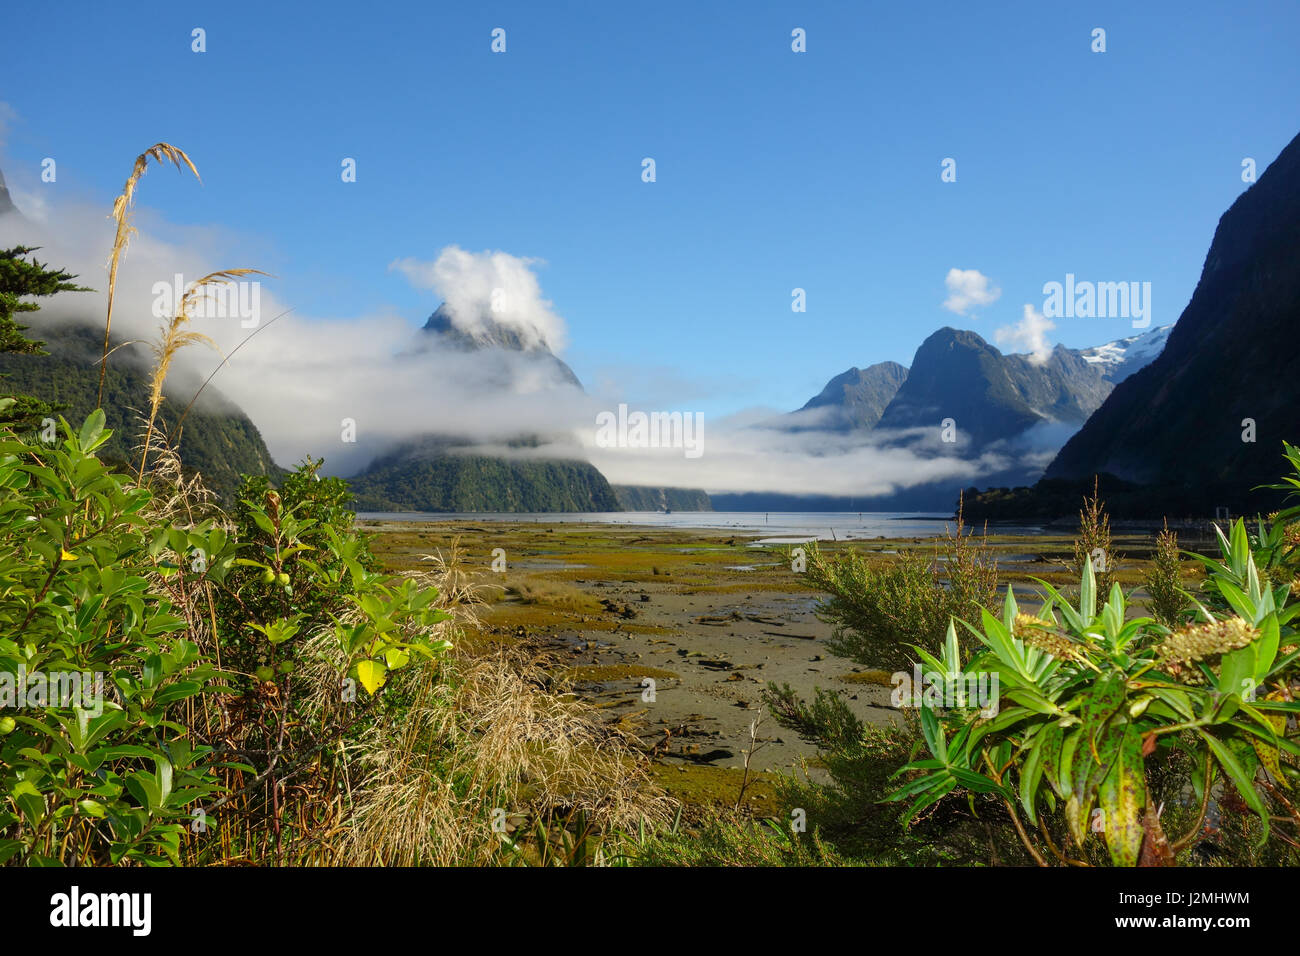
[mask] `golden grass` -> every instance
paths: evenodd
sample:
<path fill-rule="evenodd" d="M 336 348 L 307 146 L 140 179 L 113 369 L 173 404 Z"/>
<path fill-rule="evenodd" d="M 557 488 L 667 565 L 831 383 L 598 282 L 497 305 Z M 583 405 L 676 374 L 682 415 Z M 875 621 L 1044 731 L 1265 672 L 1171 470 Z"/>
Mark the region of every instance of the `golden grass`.
<path fill-rule="evenodd" d="M 429 668 L 398 671 L 402 692 L 414 693 L 414 702 L 397 734 L 379 724 L 371 727 L 357 746 L 359 768 L 365 771 L 364 785 L 357 790 L 336 863 L 347 865 L 466 865 L 502 862 L 502 835 L 493 829 L 493 821 L 518 814 L 537 820 L 552 820 L 579 812 L 597 830 L 634 827 L 642 820 L 664 823 L 673 807 L 634 760 L 630 741 L 602 727 L 586 704 L 540 689 L 546 680 L 540 670 L 513 651 L 503 649 L 493 654 L 456 657 L 438 673 Z"/>
<path fill-rule="evenodd" d="M 187 329 L 193 304 L 204 290 L 216 284 L 235 281 L 249 274 L 267 275 L 256 269 L 231 269 L 208 274 L 190 285 L 184 293 L 173 317 L 164 325 L 159 339 L 151 347 L 156 361 L 150 377 L 149 408 L 144 446 L 146 454 L 142 454 L 137 480 L 143 480 L 147 452 L 152 438 L 159 408 L 163 399 L 163 387 L 172 363 L 181 350 L 193 344 L 205 344 L 218 351 L 217 346 L 207 335 Z"/>
<path fill-rule="evenodd" d="M 150 158 L 160 165 L 170 161 L 181 172 L 187 167 L 201 183 L 201 178 L 194 164 L 183 150 L 164 142 L 160 142 L 138 155 L 122 192 L 114 201 L 112 216 L 117 226 L 109 261 L 109 281 L 104 342 L 96 404 L 102 405 L 103 387 L 107 361 L 118 270 L 121 259 L 135 230 L 131 223 L 130 211 L 134 201 L 135 191 L 139 181 L 146 171 Z"/>
<path fill-rule="evenodd" d="M 506 585 L 506 593 L 529 605 L 540 605 L 550 608 L 580 614 L 600 614 L 603 610 L 600 600 L 585 590 L 562 581 L 550 580 L 537 576 L 515 581 Z"/>

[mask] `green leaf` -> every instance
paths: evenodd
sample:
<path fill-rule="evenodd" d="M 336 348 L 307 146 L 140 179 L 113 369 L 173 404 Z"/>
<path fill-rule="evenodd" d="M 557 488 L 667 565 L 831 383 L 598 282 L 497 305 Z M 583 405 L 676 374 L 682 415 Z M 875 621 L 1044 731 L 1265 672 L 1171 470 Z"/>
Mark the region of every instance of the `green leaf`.
<path fill-rule="evenodd" d="M 1045 759 L 1054 752 L 1053 741 L 1055 739 L 1055 749 L 1059 752 L 1062 729 L 1055 720 L 1042 728 L 1035 736 L 1020 771 L 1020 801 L 1032 823 L 1037 825 L 1036 804 L 1037 791 L 1045 769 Z"/>
<path fill-rule="evenodd" d="M 1102 781 L 1098 793 L 1104 816 L 1104 833 L 1112 861 L 1116 866 L 1136 866 L 1144 834 L 1140 815 L 1148 800 L 1142 752 L 1142 734 L 1131 724 L 1126 723 L 1119 749 L 1118 758 Z"/>
<path fill-rule="evenodd" d="M 1096 603 L 1097 599 L 1096 586 L 1096 581 L 1092 564 L 1091 556 L 1086 556 L 1081 579 L 1080 598 L 1080 612 L 1085 621 L 1091 621 L 1096 615 Z"/>
<path fill-rule="evenodd" d="M 1200 727 L 1196 730 L 1204 737 L 1221 767 L 1234 784 L 1243 799 L 1260 816 L 1263 826 L 1262 833 L 1257 845 L 1261 846 L 1267 841 L 1269 830 L 1269 816 L 1268 811 L 1252 782 L 1252 777 L 1243 767 L 1227 745 Z"/>
<path fill-rule="evenodd" d="M 383 663 L 371 660 L 362 660 L 356 665 L 357 677 L 369 694 L 373 695 L 385 683 L 387 668 Z"/>
<path fill-rule="evenodd" d="M 87 418 L 81 427 L 78 439 L 79 448 L 83 454 L 88 454 L 100 443 L 99 440 L 104 431 L 106 417 L 103 409 L 95 409 Z"/>

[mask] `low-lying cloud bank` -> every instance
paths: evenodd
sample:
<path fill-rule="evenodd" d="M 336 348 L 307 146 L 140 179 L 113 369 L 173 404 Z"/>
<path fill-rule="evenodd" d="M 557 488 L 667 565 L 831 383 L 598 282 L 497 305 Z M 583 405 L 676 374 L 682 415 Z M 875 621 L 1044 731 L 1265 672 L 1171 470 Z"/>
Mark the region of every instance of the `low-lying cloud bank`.
<path fill-rule="evenodd" d="M 1006 455 L 940 454 L 907 436 L 873 435 L 865 439 L 818 431 L 776 430 L 761 424 L 774 413 L 760 409 L 705 423 L 698 457 L 686 457 L 681 448 L 601 447 L 596 440 L 596 417 L 619 407 L 616 386 L 591 395 L 558 380 L 553 366 L 525 353 L 418 348 L 423 317 L 383 312 L 350 317 L 302 315 L 276 295 L 274 279 L 260 278 L 258 325 L 233 317 L 203 316 L 192 327 L 214 339 L 222 353 L 191 347 L 177 361 L 171 402 L 187 403 L 195 386 L 229 356 L 212 385 L 238 404 L 259 427 L 276 461 L 289 466 L 308 454 L 325 458 L 328 472 L 349 476 L 399 444 L 433 433 L 468 440 L 467 450 L 519 457 L 586 457 L 614 483 L 698 487 L 714 492 L 762 492 L 856 496 L 877 495 L 938 481 L 971 483 L 1008 465 Z M 558 350 L 566 340 L 565 322 L 542 294 L 533 260 L 498 251 L 472 253 L 450 245 L 431 259 L 404 258 L 390 268 L 445 301 L 457 327 L 473 336 L 489 319 L 516 331 L 525 343 Z M 186 284 L 217 269 L 256 266 L 238 253 L 236 240 L 209 229 L 177 229 L 142 207 L 135 214 L 139 231 L 121 261 L 113 333 L 125 339 L 153 341 L 163 320 L 153 313 L 160 285 L 171 286 L 179 273 Z M 39 259 L 79 274 L 81 282 L 98 290 L 46 299 L 31 324 L 37 335 L 43 322 L 79 322 L 102 327 L 113 226 L 104 207 L 49 202 L 0 219 L 0 245 L 40 245 Z M 961 276 L 950 285 L 963 304 L 981 304 L 996 295 L 979 276 Z M 507 443 L 522 436 L 543 436 L 536 448 L 509 447 Z"/>

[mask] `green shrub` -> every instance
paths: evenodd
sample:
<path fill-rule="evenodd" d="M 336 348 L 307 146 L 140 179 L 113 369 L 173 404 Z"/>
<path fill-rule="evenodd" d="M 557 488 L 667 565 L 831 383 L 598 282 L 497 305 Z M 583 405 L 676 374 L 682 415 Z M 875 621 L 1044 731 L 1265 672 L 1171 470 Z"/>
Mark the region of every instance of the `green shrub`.
<path fill-rule="evenodd" d="M 955 532 L 944 535 L 929 558 L 907 550 L 885 565 L 872 564 L 859 550 L 849 549 L 827 556 L 815 544 L 811 546 L 804 585 L 830 594 L 818 607 L 819 618 L 831 624 L 835 632 L 827 647 L 833 652 L 867 666 L 889 669 L 908 669 L 916 658 L 913 646 L 935 650 L 940 646 L 950 618 L 970 617 L 981 606 L 996 606 L 998 601 L 996 560 L 986 541 L 965 533 L 959 518 Z"/>
<path fill-rule="evenodd" d="M 1201 558 L 1209 573 L 1208 585 L 1231 609 L 1218 617 L 1199 607 L 1198 622 L 1173 632 L 1149 618 L 1126 619 L 1127 601 L 1117 584 L 1101 606 L 1090 561 L 1085 561 L 1077 607 L 1044 582 L 1045 604 L 1037 615 L 1022 614 L 1009 594 L 1001 619 L 984 610 L 979 628 L 965 624 L 982 648 L 964 661 L 953 630 L 942 660 L 926 656 L 927 672 L 994 672 L 1000 677 L 1001 711 L 991 721 L 974 712 L 921 710 L 927 754 L 898 771 L 902 783 L 890 800 L 908 801 L 908 820 L 950 795 L 984 795 L 1000 800 L 1017 823 L 1024 846 L 1040 863 L 1086 862 L 1102 841 L 1114 865 L 1170 864 L 1203 840 L 1203 824 L 1212 801 L 1224 807 L 1235 801 L 1258 816 L 1257 842 L 1267 842 L 1272 826 L 1285 828 L 1275 847 L 1296 847 L 1300 818 L 1282 793 L 1296 781 L 1299 746 L 1286 718 L 1300 710 L 1290 697 L 1300 655 L 1291 623 L 1300 606 L 1290 601 L 1290 587 L 1262 581 L 1242 522 L 1236 522 L 1229 537 L 1219 533 L 1223 559 Z M 1161 800 L 1190 792 L 1197 810 L 1161 817 Z M 1179 761 L 1188 771 L 1186 780 L 1170 780 L 1168 768 Z M 1101 831 L 1094 835 L 1094 808 Z"/>
<path fill-rule="evenodd" d="M 979 798 L 969 806 L 955 803 L 943 805 L 909 828 L 902 825 L 900 808 L 887 802 L 897 770 L 914 758 L 921 744 L 920 726 L 913 710 L 899 710 L 899 721 L 881 726 L 865 724 L 854 715 L 839 693 L 818 688 L 811 703 L 800 699 L 788 685 L 769 684 L 763 699 L 778 722 L 818 747 L 817 765 L 831 779 L 826 784 L 787 775 L 778 781 L 778 795 L 786 814 L 801 809 L 807 823 L 837 855 L 875 865 L 971 865 L 988 863 L 1023 864 L 1032 861 L 1017 844 L 1010 820 L 995 801 Z"/>
<path fill-rule="evenodd" d="M 93 453 L 108 437 L 102 412 L 94 413 L 77 434 L 63 421 L 63 440 L 53 447 L 28 443 L 0 429 L 0 672 L 9 675 L 102 675 L 102 698 L 87 692 L 40 701 L 7 699 L 0 726 L 0 861 L 42 865 L 176 862 L 192 808 L 217 788 L 210 748 L 195 745 L 179 721 L 187 705 L 213 689 L 216 673 L 187 634 L 185 616 L 156 585 L 156 559 L 173 539 L 182 547 L 211 547 L 212 527 L 153 530 L 141 515 L 151 496 L 105 468 Z"/>

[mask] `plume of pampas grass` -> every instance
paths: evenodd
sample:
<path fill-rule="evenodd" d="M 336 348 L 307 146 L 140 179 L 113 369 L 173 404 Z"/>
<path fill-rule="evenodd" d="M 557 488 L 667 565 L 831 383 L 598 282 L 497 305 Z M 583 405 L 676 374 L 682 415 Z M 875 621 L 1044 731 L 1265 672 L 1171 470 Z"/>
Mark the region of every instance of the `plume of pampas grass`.
<path fill-rule="evenodd" d="M 151 347 L 156 361 L 150 377 L 150 401 L 144 445 L 145 451 L 141 458 L 137 481 L 142 480 L 159 408 L 163 398 L 162 391 L 168 372 L 175 357 L 184 347 L 199 343 L 205 344 L 218 351 L 216 344 L 206 335 L 187 329 L 190 319 L 189 311 L 202 292 L 211 285 L 233 281 L 250 274 L 266 275 L 266 273 L 252 269 L 231 269 L 208 274 L 192 284 L 184 293 L 172 319 L 164 325 L 159 339 Z"/>
<path fill-rule="evenodd" d="M 201 178 L 194 164 L 183 150 L 164 142 L 159 142 L 138 156 L 121 194 L 114 201 L 112 216 L 116 223 L 116 231 L 109 262 L 109 280 L 105 332 L 96 405 L 102 405 L 102 396 L 107 359 L 109 354 L 109 342 L 117 276 L 120 261 L 135 230 L 130 221 L 130 211 L 138 182 L 146 171 L 151 158 L 160 165 L 170 161 L 181 173 L 186 166 L 201 183 Z"/>

